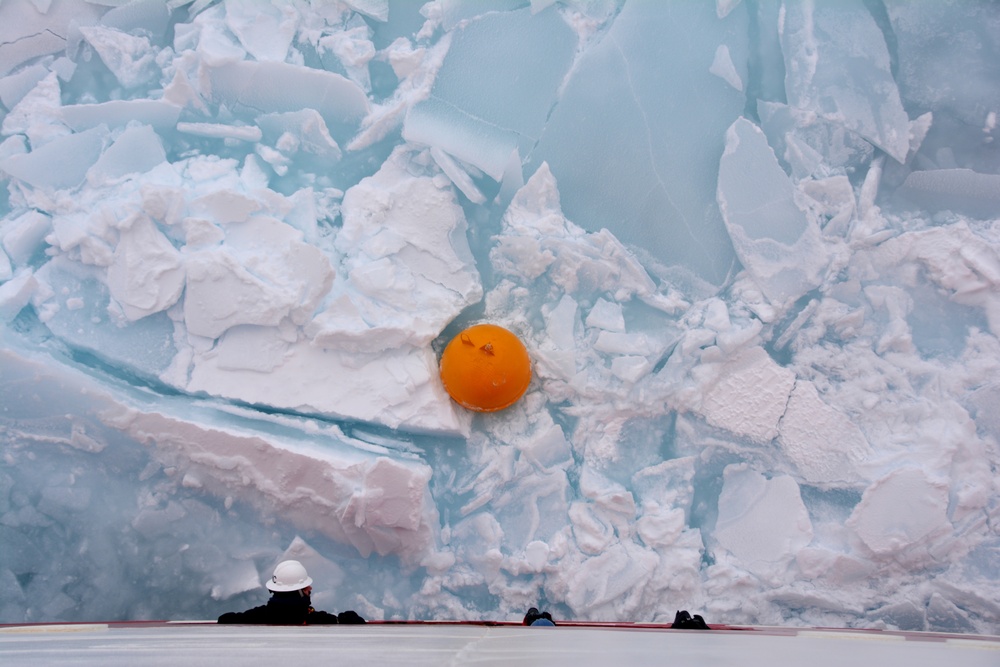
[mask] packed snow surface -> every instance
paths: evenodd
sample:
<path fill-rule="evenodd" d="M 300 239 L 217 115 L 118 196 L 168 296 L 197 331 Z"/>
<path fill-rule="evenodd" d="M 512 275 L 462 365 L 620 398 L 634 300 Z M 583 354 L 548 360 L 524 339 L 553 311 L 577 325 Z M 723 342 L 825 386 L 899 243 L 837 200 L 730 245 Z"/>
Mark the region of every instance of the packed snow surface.
<path fill-rule="evenodd" d="M 712 622 L 1000 633 L 1000 111 L 1000 5 L 984 0 L 944 4 L 892 1 L 411 0 L 6 0 L 0 4 L 0 606 L 0 622 L 207 618 L 264 603 L 263 581 L 281 558 L 299 558 L 315 580 L 314 606 L 379 619 L 519 619 L 530 605 L 579 620 L 670 621 L 678 608 L 696 611 Z M 472 414 L 451 401 L 437 376 L 440 351 L 461 328 L 481 321 L 501 325 L 521 336 L 533 360 L 533 381 L 522 400 L 500 413 Z"/>
<path fill-rule="evenodd" d="M 934 641 L 919 641 L 924 635 L 903 635 L 886 631 L 830 630 L 781 628 L 767 631 L 715 630 L 709 639 L 703 632 L 621 627 L 561 627 L 557 630 L 513 625 L 471 625 L 448 622 L 422 622 L 418 624 L 379 624 L 310 627 L 217 626 L 203 623 L 83 624 L 0 627 L 0 650 L 8 660 L 33 662 L 43 655 L 46 667 L 76 666 L 131 667 L 138 660 L 150 667 L 173 667 L 179 664 L 203 664 L 207 656 L 217 667 L 241 667 L 247 664 L 327 662 L 334 653 L 339 663 L 362 667 L 405 665 L 409 667 L 507 667 L 512 664 L 545 664 L 554 667 L 603 667 L 625 657 L 639 664 L 658 664 L 666 656 L 680 664 L 739 664 L 746 667 L 799 667 L 807 658 L 814 667 L 840 667 L 846 662 L 866 665 L 897 661 L 910 667 L 934 667 L 956 664 L 966 667 L 995 667 L 1000 653 L 1000 637 L 937 634 Z"/>

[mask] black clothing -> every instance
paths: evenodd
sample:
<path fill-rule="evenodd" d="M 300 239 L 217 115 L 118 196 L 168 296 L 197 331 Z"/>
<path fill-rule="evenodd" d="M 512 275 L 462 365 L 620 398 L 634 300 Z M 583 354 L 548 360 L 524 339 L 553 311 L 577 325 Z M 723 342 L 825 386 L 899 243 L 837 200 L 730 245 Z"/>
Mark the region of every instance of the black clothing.
<path fill-rule="evenodd" d="M 309 595 L 305 595 L 298 591 L 290 592 L 275 592 L 266 605 L 256 607 L 243 612 L 228 612 L 218 617 L 218 623 L 223 624 L 307 625 L 320 624 L 352 624 L 365 623 L 364 619 L 353 611 L 347 611 L 337 615 L 322 611 L 317 611 L 312 608 Z"/>
<path fill-rule="evenodd" d="M 696 614 L 692 616 L 687 610 L 681 610 L 676 612 L 674 621 L 671 625 L 671 628 L 684 629 L 695 629 L 706 630 L 710 629 L 704 620 L 702 616 Z"/>
<path fill-rule="evenodd" d="M 537 608 L 533 607 L 528 610 L 523 621 L 523 625 L 531 626 L 541 621 L 547 621 L 547 623 L 542 623 L 539 625 L 555 625 L 551 615 L 548 611 L 540 612 Z"/>
<path fill-rule="evenodd" d="M 366 623 L 365 619 L 352 610 L 347 610 L 349 611 L 342 612 L 337 615 L 338 623 L 341 624 L 362 624 Z"/>

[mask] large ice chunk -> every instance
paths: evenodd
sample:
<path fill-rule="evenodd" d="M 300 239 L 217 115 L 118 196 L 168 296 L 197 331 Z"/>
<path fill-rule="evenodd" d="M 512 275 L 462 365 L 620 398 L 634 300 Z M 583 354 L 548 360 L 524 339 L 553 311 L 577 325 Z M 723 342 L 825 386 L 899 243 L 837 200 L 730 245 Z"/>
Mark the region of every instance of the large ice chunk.
<path fill-rule="evenodd" d="M 713 284 L 721 284 L 734 265 L 734 255 L 715 202 L 714 185 L 726 129 L 744 110 L 744 95 L 710 71 L 720 44 L 725 46 L 737 77 L 746 81 L 747 12 L 741 4 L 720 21 L 712 3 L 627 2 L 606 33 L 580 56 L 529 163 L 534 166 L 547 162 L 562 188 L 562 203 L 566 216 L 590 232 L 606 228 L 625 243 L 639 247 L 667 265 L 680 265 Z"/>
<path fill-rule="evenodd" d="M 899 91 L 891 73 L 889 53 L 882 33 L 862 0 L 839 0 L 835 2 L 784 2 L 781 38 L 786 70 L 785 85 L 788 105 L 813 112 L 822 118 L 840 124 L 864 137 L 901 163 L 905 160 L 909 146 L 909 120 L 900 100 Z"/>
<path fill-rule="evenodd" d="M 864 167 L 871 161 L 874 150 L 873 146 L 861 136 L 839 124 L 817 116 L 813 111 L 800 109 L 776 102 L 758 101 L 757 108 L 763 130 L 776 155 L 789 170 L 794 179 L 829 176 L 833 174 L 851 174 Z"/>
<path fill-rule="evenodd" d="M 911 172 L 895 194 L 911 203 L 932 211 L 949 210 L 984 219 L 994 219 L 1000 216 L 1000 174 L 978 173 L 969 169 L 959 168 L 919 171 Z"/>
<path fill-rule="evenodd" d="M 0 243 L 9 259 L 16 266 L 25 266 L 41 249 L 46 236 L 52 228 L 52 222 L 51 217 L 36 210 L 31 210 L 12 219 L 8 219 L 0 228 Z"/>
<path fill-rule="evenodd" d="M 406 563 L 418 562 L 433 549 L 439 520 L 429 492 L 430 467 L 414 458 L 393 458 L 344 436 L 339 430 L 319 425 L 307 436 L 271 423 L 243 419 L 214 411 L 210 403 L 195 407 L 188 400 L 160 400 L 154 406 L 135 392 L 112 390 L 80 372 L 50 364 L 4 345 L 0 350 L 0 360 L 7 380 L 17 386 L 31 385 L 32 395 L 24 406 L 32 414 L 49 416 L 53 405 L 71 412 L 78 446 L 100 451 L 102 443 L 87 439 L 86 432 L 109 426 L 116 438 L 131 438 L 131 446 L 147 446 L 152 457 L 186 486 L 199 488 L 231 503 L 236 499 L 269 513 L 276 512 L 298 530 L 317 533 L 355 548 L 362 556 L 394 554 Z M 133 526 L 152 537 L 171 531 L 171 515 L 184 515 L 184 510 L 171 500 L 162 510 L 154 504 L 137 515 Z M 200 414 L 197 422 L 189 419 L 193 409 Z M 9 390 L 3 393 L 5 404 L 10 398 Z"/>
<path fill-rule="evenodd" d="M 901 270 L 911 262 L 920 269 L 934 287 L 942 291 L 949 301 L 982 309 L 988 327 L 994 336 L 1000 336 L 1000 255 L 988 236 L 975 232 L 966 220 L 954 224 L 904 233 L 886 241 L 872 251 L 864 260 L 876 262 L 886 271 Z M 925 319 L 933 325 L 933 317 L 923 312 L 915 320 Z M 896 308 L 899 318 L 907 314 L 905 308 Z M 925 302 L 933 303 L 929 298 Z"/>
<path fill-rule="evenodd" d="M 153 80 L 158 74 L 155 59 L 157 50 L 146 36 L 133 35 L 111 28 L 95 26 L 91 27 L 81 27 L 80 31 L 125 89 L 136 88 Z"/>
<path fill-rule="evenodd" d="M 31 145 L 35 151 L 50 141 L 70 133 L 60 119 L 61 89 L 57 73 L 51 72 L 43 78 L 30 90 L 25 94 L 2 120 L 2 133 L 6 135 L 18 133 L 24 133 Z"/>
<path fill-rule="evenodd" d="M 115 100 L 94 104 L 75 104 L 62 106 L 59 110 L 59 115 L 68 127 L 76 131 L 80 131 L 104 124 L 111 129 L 127 125 L 131 120 L 150 126 L 158 130 L 172 129 L 176 125 L 182 108 L 162 100 L 134 99 L 136 100 Z"/>
<path fill-rule="evenodd" d="M 108 307 L 112 299 L 104 273 L 97 267 L 81 265 L 62 255 L 51 259 L 34 274 L 42 288 L 34 304 L 47 328 L 70 348 L 91 353 L 106 362 L 128 369 L 129 373 L 155 379 L 169 367 L 177 351 L 173 337 L 175 325 L 165 313 L 131 306 L 127 312 L 146 315 L 137 321 L 128 322 L 122 315 L 122 307 Z M 119 282 L 117 288 L 121 301 L 136 293 L 147 303 L 155 303 L 154 298 L 164 303 L 169 295 L 170 282 L 166 281 L 161 289 L 147 282 L 145 288 L 150 292 L 143 294 L 140 285 L 123 287 Z M 140 279 L 148 279 L 157 268 L 139 265 Z M 127 245 L 135 243 L 135 230 L 126 233 L 121 244 Z M 151 248 L 139 253 L 138 259 L 148 256 L 155 257 L 155 250 Z M 121 274 L 121 270 L 115 269 L 112 275 Z"/>
<path fill-rule="evenodd" d="M 225 334 L 214 348 L 196 353 L 186 388 L 249 402 L 424 431 L 467 432 L 470 420 L 456 410 L 440 383 L 430 342 L 462 309 L 481 298 L 481 287 L 465 237 L 465 220 L 450 188 L 439 188 L 432 177 L 411 175 L 408 151 L 400 150 L 373 176 L 364 180 L 347 193 L 344 223 L 335 243 L 344 256 L 335 281 L 328 258 L 317 247 L 301 242 L 301 233 L 283 222 L 260 215 L 225 226 L 225 243 L 200 247 L 186 259 L 187 289 L 183 300 L 187 331 L 212 338 Z M 223 198 L 219 207 L 230 209 Z M 324 310 L 313 317 L 322 302 Z"/>
<path fill-rule="evenodd" d="M 568 567 L 562 585 L 567 588 L 566 603 L 577 616 L 612 617 L 621 617 L 628 614 L 630 607 L 642 593 L 644 585 L 658 564 L 657 553 L 628 541 L 613 543 L 600 554 L 583 560 Z"/>
<path fill-rule="evenodd" d="M 0 169 L 32 186 L 42 189 L 68 189 L 78 186 L 84 181 L 87 171 L 99 158 L 109 137 L 107 127 L 102 125 L 85 131 L 58 138 L 28 153 L 13 155 L 0 162 Z"/>
<path fill-rule="evenodd" d="M 264 114 L 257 118 L 257 124 L 267 140 L 277 143 L 293 141 L 291 153 L 300 150 L 334 160 L 339 160 L 341 156 L 340 148 L 337 143 L 331 136 L 325 122 L 320 114 L 315 109 L 304 109 L 299 111 L 280 113 Z"/>
<path fill-rule="evenodd" d="M 260 128 L 252 125 L 239 125 L 224 123 L 204 123 L 178 122 L 177 131 L 187 134 L 203 137 L 255 143 L 261 141 L 262 135 Z"/>
<path fill-rule="evenodd" d="M 437 11 L 440 15 L 442 27 L 446 30 L 451 30 L 462 22 L 469 20 L 490 12 L 508 12 L 529 5 L 528 0 L 442 0 L 438 5 Z"/>
<path fill-rule="evenodd" d="M 187 389 L 194 392 L 203 391 L 218 396 L 310 414 L 321 414 L 336 418 L 367 421 L 412 431 L 458 434 L 468 434 L 471 419 L 467 411 L 460 412 L 441 386 L 437 357 L 430 348 L 405 347 L 387 350 L 376 355 L 361 355 L 352 352 L 323 349 L 280 329 L 259 327 L 248 330 L 231 329 L 215 348 L 195 356 Z"/>
<path fill-rule="evenodd" d="M 863 480 L 862 467 L 872 453 L 864 434 L 846 415 L 830 406 L 820 397 L 814 383 L 798 379 L 790 395 L 786 410 L 779 424 L 778 442 L 786 456 L 793 462 L 805 482 L 823 487 L 851 486 Z"/>
<path fill-rule="evenodd" d="M 36 64 L 26 67 L 14 74 L 0 78 L 0 102 L 8 109 L 13 109 L 18 102 L 43 79 L 49 74 L 49 69 L 42 65 Z"/>
<path fill-rule="evenodd" d="M 666 547 L 675 544 L 687 525 L 687 519 L 693 495 L 692 479 L 695 472 L 695 457 L 686 457 L 678 459 L 671 459 L 638 471 L 631 479 L 637 503 L 641 503 L 641 515 L 636 524 L 638 534 L 644 543 L 650 546 Z"/>
<path fill-rule="evenodd" d="M 749 240 L 768 238 L 787 246 L 793 245 L 807 230 L 806 214 L 793 201 L 794 188 L 783 172 L 778 168 L 771 149 L 762 131 L 750 121 L 740 117 L 728 130 L 726 150 L 721 159 L 719 174 L 719 200 L 723 216 L 731 227 L 735 222 L 742 230 L 742 235 Z"/>
<path fill-rule="evenodd" d="M 298 13 L 292 4 L 261 3 L 254 0 L 229 0 L 225 3 L 226 25 L 237 37 L 245 49 L 258 61 L 269 61 L 280 62 L 284 61 L 298 26 Z"/>
<path fill-rule="evenodd" d="M 0 285 L 0 322 L 8 322 L 14 319 L 30 301 L 38 286 L 38 283 L 30 269 L 20 272 Z"/>
<path fill-rule="evenodd" d="M 619 301 L 627 301 L 634 297 L 668 311 L 670 307 L 663 295 L 657 293 L 656 285 L 637 258 L 607 229 L 589 234 L 564 216 L 561 208 L 559 187 L 547 164 L 543 163 L 513 198 L 503 217 L 503 231 L 489 254 L 495 271 L 525 285 L 532 285 L 543 276 L 567 294 L 586 296 L 595 293 L 607 292 Z"/>
<path fill-rule="evenodd" d="M 829 262 L 821 241 L 819 226 L 797 205 L 795 188 L 778 164 L 773 152 L 760 128 L 741 117 L 728 129 L 725 153 L 720 161 L 718 184 L 718 204 L 734 247 L 741 261 L 768 298 L 777 303 L 787 303 L 819 285 L 822 271 Z"/>
<path fill-rule="evenodd" d="M 87 173 L 88 184 L 99 186 L 106 185 L 128 176 L 146 172 L 166 161 L 166 154 L 159 136 L 150 126 L 134 125 L 125 129 L 105 151 Z"/>
<path fill-rule="evenodd" d="M 556 101 L 559 87 L 572 62 L 577 40 L 575 33 L 552 7 L 533 16 L 528 8 L 518 11 L 486 14 L 453 34 L 449 51 L 437 75 L 430 97 L 410 110 L 405 121 L 404 136 L 408 141 L 434 146 L 482 170 L 496 181 L 500 181 L 513 150 L 523 156 L 529 154 L 541 135 L 549 113 Z"/>
<path fill-rule="evenodd" d="M 344 4 L 358 12 L 381 22 L 386 22 L 389 18 L 389 0 L 345 0 Z"/>
<path fill-rule="evenodd" d="M 784 413 L 795 381 L 794 373 L 780 366 L 769 357 L 762 347 L 751 347 L 715 369 L 716 373 L 711 380 L 706 380 L 703 384 L 701 405 L 699 411 L 708 423 L 762 444 L 769 442 L 777 436 L 779 420 Z"/>
<path fill-rule="evenodd" d="M 748 469 L 745 464 L 727 466 L 723 476 L 724 482 L 718 505 L 718 518 L 713 535 L 714 540 L 734 558 L 739 566 L 762 577 L 779 577 L 786 571 L 798 551 L 810 543 L 813 536 L 812 524 L 796 483 L 790 476 L 784 475 L 768 479 L 761 473 Z"/>
<path fill-rule="evenodd" d="M 922 469 L 908 467 L 893 471 L 870 486 L 848 520 L 847 525 L 874 556 L 887 560 L 895 558 L 915 558 L 919 561 L 927 560 L 926 546 L 930 542 L 950 533 L 953 528 L 947 515 L 949 501 L 947 485 L 931 479 Z"/>
<path fill-rule="evenodd" d="M 177 302 L 184 287 L 184 271 L 180 253 L 148 217 L 138 215 L 121 232 L 112 263 L 108 268 L 107 279 L 110 293 L 127 320 L 137 320 L 165 309 Z"/>
<path fill-rule="evenodd" d="M 781 49 L 779 29 L 779 18 L 781 11 L 782 0 L 760 0 L 755 3 L 756 8 L 750 5 L 751 21 L 756 23 L 757 36 L 750 45 L 750 61 L 758 64 L 755 76 L 751 78 L 750 84 L 755 86 L 747 92 L 759 100 L 786 102 L 784 83 L 785 70 L 783 53 Z"/>
<path fill-rule="evenodd" d="M 306 328 L 316 344 L 327 348 L 373 353 L 403 345 L 424 346 L 440 334 L 444 327 L 466 307 L 482 299 L 482 286 L 467 242 L 465 217 L 450 188 L 440 188 L 430 176 L 414 176 L 407 172 L 407 152 L 398 150 L 375 175 L 364 179 L 344 195 L 343 226 L 335 242 L 343 255 L 343 278 L 335 287 L 335 296 Z"/>
<path fill-rule="evenodd" d="M 40 56 L 64 51 L 75 26 L 93 24 L 101 14 L 104 9 L 93 3 L 80 3 L 64 1 L 48 2 L 33 2 L 29 0 L 8 0 L 0 4 L 0 75 L 8 73 L 27 61 Z"/>
<path fill-rule="evenodd" d="M 991 2 L 929 3 L 902 0 L 887 0 L 885 4 L 896 41 L 899 88 L 903 97 L 920 108 L 938 113 L 944 111 L 974 128 L 979 128 L 990 111 L 1000 111 L 1000 59 L 993 57 L 984 57 L 985 53 L 996 52 L 996 35 L 1000 33 L 1000 6 Z"/>
<path fill-rule="evenodd" d="M 104 3 L 111 5 L 116 5 L 101 17 L 101 24 L 129 34 L 143 33 L 149 35 L 157 44 L 161 41 L 167 30 L 170 20 L 169 6 L 157 0 L 128 0 L 124 2 Z"/>
<path fill-rule="evenodd" d="M 332 136 L 343 142 L 355 132 L 361 120 L 371 109 L 365 92 L 356 84 L 336 73 L 282 62 L 239 61 L 211 68 L 209 74 L 211 98 L 216 102 L 225 104 L 233 111 L 252 114 L 299 111 L 308 108 L 314 109 L 322 115 Z"/>
<path fill-rule="evenodd" d="M 304 324 L 332 284 L 333 272 L 328 259 L 318 248 L 302 241 L 302 233 L 282 221 L 266 216 L 255 216 L 243 223 L 233 223 L 227 226 L 225 244 L 196 250 L 185 259 L 186 287 L 184 302 L 184 320 L 190 333 L 215 339 L 232 326 L 246 324 L 275 326 L 288 316 L 297 324 Z"/>

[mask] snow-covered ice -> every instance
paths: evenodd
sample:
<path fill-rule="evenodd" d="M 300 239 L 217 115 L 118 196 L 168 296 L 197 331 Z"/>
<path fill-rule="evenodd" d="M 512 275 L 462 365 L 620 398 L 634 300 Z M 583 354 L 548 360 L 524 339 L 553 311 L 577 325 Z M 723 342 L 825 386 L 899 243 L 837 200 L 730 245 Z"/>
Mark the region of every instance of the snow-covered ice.
<path fill-rule="evenodd" d="M 671 621 L 677 608 L 698 611 L 710 622 L 1000 633 L 1000 128 L 1000 7 L 991 2 L 815 1 L 461 0 L 202 1 L 5 0 L 0 12 L 0 622 L 210 618 L 264 601 L 262 581 L 281 557 L 300 558 L 315 579 L 315 606 L 377 619 L 519 619 L 530 605 L 578 620 Z M 499 413 L 472 414 L 451 401 L 438 378 L 438 355 L 460 329 L 483 321 L 513 330 L 529 349 L 534 377 L 523 399 Z"/>

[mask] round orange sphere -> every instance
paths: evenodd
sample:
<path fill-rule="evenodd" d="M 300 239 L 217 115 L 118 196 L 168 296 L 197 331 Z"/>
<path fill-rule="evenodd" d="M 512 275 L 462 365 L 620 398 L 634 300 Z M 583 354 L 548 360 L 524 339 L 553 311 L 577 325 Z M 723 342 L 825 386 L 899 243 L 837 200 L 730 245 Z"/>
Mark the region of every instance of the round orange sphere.
<path fill-rule="evenodd" d="M 440 373 L 445 389 L 454 400 L 464 407 L 474 411 L 489 412 L 501 410 L 511 405 L 521 397 L 527 389 L 531 379 L 530 358 L 524 345 L 513 333 L 502 327 L 490 324 L 479 324 L 466 329 L 453 338 L 444 350 L 440 365 Z"/>

